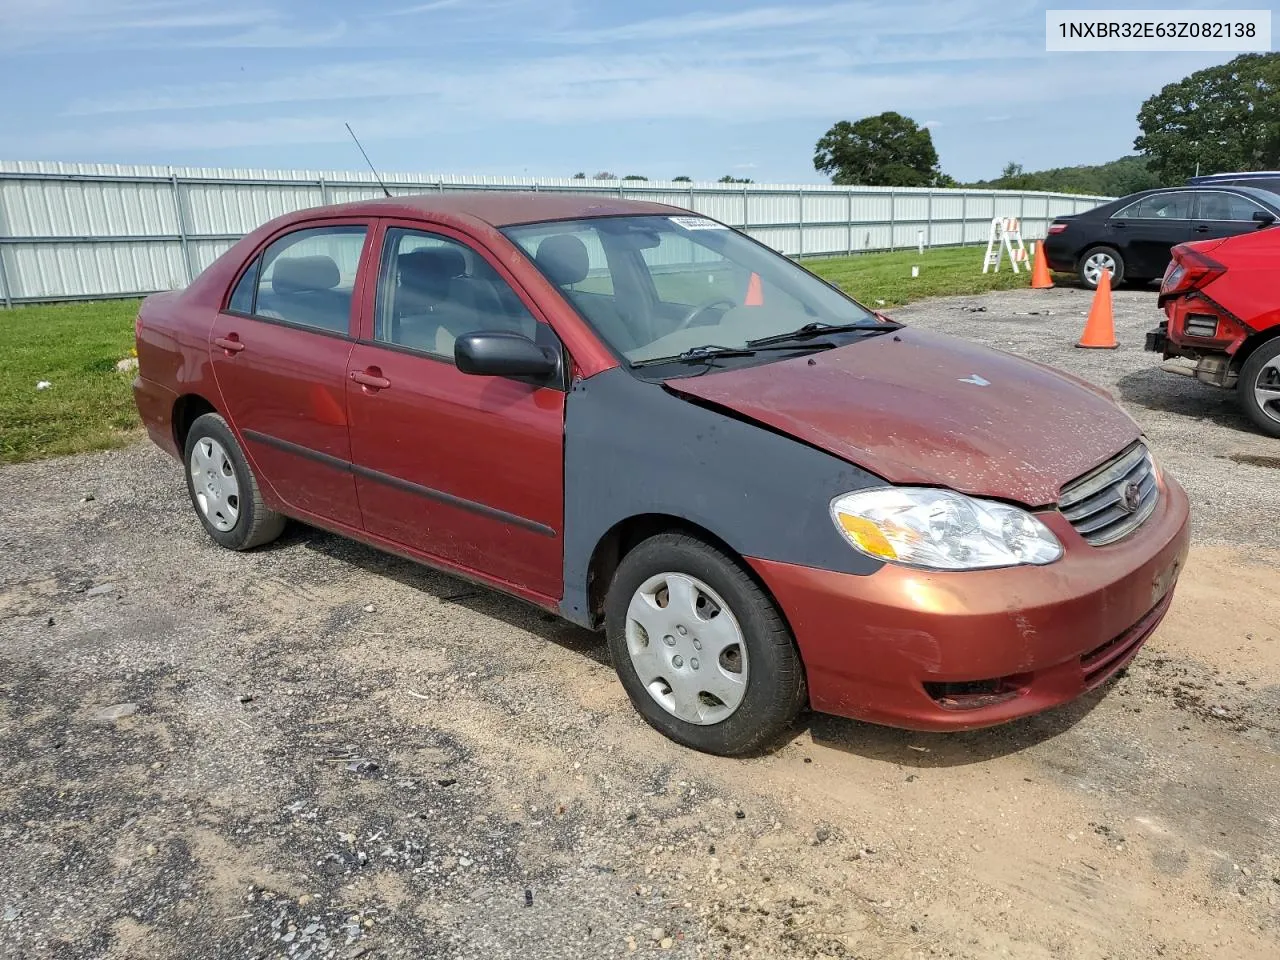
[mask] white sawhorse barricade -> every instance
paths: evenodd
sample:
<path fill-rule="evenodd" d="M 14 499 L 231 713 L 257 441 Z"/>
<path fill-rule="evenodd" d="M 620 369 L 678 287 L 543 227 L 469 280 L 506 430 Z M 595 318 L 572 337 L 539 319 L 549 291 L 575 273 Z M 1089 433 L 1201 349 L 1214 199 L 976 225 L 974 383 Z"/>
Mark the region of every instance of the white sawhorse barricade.
<path fill-rule="evenodd" d="M 1020 234 L 1020 221 L 1016 218 L 994 218 L 991 222 L 990 234 L 982 273 L 986 273 L 993 268 L 998 273 L 1003 256 L 1007 252 L 1012 269 L 1015 274 L 1019 272 L 1019 264 L 1027 264 L 1028 254 Z"/>

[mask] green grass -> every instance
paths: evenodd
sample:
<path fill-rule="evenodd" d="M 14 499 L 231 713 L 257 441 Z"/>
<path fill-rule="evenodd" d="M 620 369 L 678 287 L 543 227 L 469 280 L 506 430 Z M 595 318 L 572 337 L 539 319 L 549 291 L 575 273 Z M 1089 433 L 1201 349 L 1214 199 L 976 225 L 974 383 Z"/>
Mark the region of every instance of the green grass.
<path fill-rule="evenodd" d="M 847 293 L 872 309 L 881 306 L 892 307 L 929 297 L 956 295 L 971 295 L 989 291 L 1027 287 L 1030 283 L 1029 268 L 1013 274 L 1006 256 L 999 272 L 981 273 L 986 245 L 928 250 L 921 256 L 916 250 L 887 253 L 878 253 L 827 259 L 805 259 L 802 264 L 809 270 L 829 281 L 836 283 Z M 919 266 L 919 278 L 911 278 L 912 265 Z"/>
<path fill-rule="evenodd" d="M 0 311 L 0 462 L 17 462 L 45 457 L 115 447 L 135 436 L 138 419 L 131 392 L 133 374 L 117 371 L 116 364 L 133 350 L 133 323 L 139 301 L 133 300 L 22 307 Z M 49 381 L 52 387 L 37 391 L 38 381 Z"/>
<path fill-rule="evenodd" d="M 138 420 L 131 393 L 132 374 L 116 371 L 115 363 L 131 354 L 137 301 L 102 301 L 0 310 L 0 462 L 15 462 L 119 446 L 137 435 Z M 932 296 L 965 295 L 1029 285 L 1028 271 L 1014 275 L 1006 263 L 1000 273 L 981 274 L 984 247 L 931 249 L 923 255 L 911 251 L 803 261 L 809 270 L 836 284 L 869 307 L 889 307 Z M 673 275 L 658 278 L 670 302 L 700 302 L 719 290 L 714 276 L 709 287 L 701 274 L 694 278 Z M 38 392 L 35 384 L 46 379 L 52 388 Z M 911 266 L 920 266 L 920 277 L 910 278 Z M 739 296 L 736 287 L 723 293 Z"/>

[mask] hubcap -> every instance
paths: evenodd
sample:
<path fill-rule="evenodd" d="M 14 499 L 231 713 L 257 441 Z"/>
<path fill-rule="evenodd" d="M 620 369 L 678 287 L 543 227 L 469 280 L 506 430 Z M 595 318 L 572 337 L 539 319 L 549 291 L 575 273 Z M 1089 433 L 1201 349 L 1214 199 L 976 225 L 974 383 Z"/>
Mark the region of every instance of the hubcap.
<path fill-rule="evenodd" d="M 1109 271 L 1114 278 L 1116 271 L 1116 262 L 1110 255 L 1096 253 L 1087 258 L 1084 271 L 1086 278 L 1091 285 L 1095 285 L 1100 282 L 1102 271 Z"/>
<path fill-rule="evenodd" d="M 739 708 L 746 691 L 748 676 L 747 652 L 740 625 L 723 599 L 705 583 L 686 574 L 662 573 L 650 578 L 635 592 L 629 606 L 626 623 L 626 643 L 633 667 L 651 697 L 667 711 L 685 722 L 709 726 L 727 719 Z"/>
<path fill-rule="evenodd" d="M 1280 355 L 1269 361 L 1259 372 L 1254 385 L 1254 396 L 1259 407 L 1270 419 L 1280 422 Z"/>
<path fill-rule="evenodd" d="M 198 509 L 213 527 L 222 532 L 231 531 L 235 526 L 240 515 L 239 488 L 232 463 L 221 443 L 210 437 L 201 437 L 193 447 L 189 465 L 194 495 Z"/>

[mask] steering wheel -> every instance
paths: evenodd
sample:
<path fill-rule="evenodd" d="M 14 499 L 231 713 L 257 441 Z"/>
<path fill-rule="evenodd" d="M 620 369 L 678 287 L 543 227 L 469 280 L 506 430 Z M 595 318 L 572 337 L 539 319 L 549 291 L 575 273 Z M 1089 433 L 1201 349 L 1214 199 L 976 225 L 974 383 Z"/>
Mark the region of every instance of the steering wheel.
<path fill-rule="evenodd" d="M 722 297 L 714 297 L 691 308 L 677 325 L 674 332 L 686 329 L 692 325 L 694 320 L 701 316 L 705 312 L 717 306 L 722 305 L 732 308 L 738 305 L 735 301 Z"/>

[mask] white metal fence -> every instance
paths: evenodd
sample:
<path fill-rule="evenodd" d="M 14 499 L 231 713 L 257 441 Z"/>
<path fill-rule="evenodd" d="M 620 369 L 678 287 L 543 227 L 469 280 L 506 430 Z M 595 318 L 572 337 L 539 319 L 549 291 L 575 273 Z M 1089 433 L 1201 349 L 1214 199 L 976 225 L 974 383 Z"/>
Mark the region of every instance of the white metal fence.
<path fill-rule="evenodd" d="M 272 217 L 301 208 L 382 196 L 371 173 L 182 168 L 97 164 L 0 161 L 0 298 L 6 306 L 31 302 L 135 296 L 185 286 L 236 240 Z M 984 243 L 993 217 L 1020 217 L 1025 238 L 1041 238 L 1052 217 L 1086 210 L 1110 198 L 1007 191 L 624 181 L 384 174 L 393 194 L 498 189 L 605 194 L 677 205 L 743 229 L 762 242 L 790 256 L 836 255 L 901 248 Z"/>

